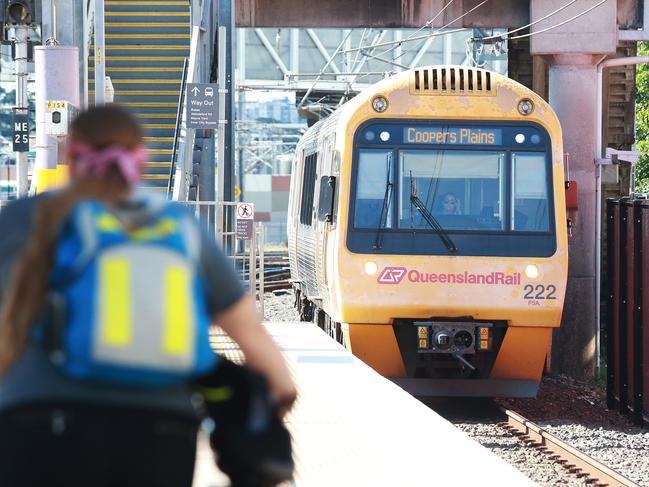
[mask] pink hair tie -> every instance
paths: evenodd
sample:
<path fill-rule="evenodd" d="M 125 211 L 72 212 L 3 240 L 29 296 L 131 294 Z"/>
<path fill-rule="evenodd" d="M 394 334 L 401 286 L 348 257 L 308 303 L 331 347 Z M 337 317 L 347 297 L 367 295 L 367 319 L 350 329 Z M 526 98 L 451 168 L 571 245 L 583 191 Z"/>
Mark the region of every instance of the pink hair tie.
<path fill-rule="evenodd" d="M 97 149 L 70 136 L 66 144 L 66 154 L 68 161 L 76 161 L 72 166 L 73 176 L 78 177 L 104 177 L 111 166 L 117 167 L 120 173 L 129 184 L 133 185 L 140 180 L 142 169 L 146 160 L 146 153 L 140 145 L 131 150 L 115 144 L 101 149 Z"/>

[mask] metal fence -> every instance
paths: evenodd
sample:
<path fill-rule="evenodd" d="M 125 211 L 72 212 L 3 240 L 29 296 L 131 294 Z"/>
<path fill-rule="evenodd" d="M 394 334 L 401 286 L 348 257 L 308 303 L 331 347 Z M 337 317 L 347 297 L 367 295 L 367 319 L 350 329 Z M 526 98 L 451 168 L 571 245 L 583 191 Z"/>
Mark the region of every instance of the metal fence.
<path fill-rule="evenodd" d="M 607 200 L 607 322 L 606 329 L 607 351 L 607 404 L 609 409 L 615 409 L 632 418 L 636 424 L 649 428 L 649 200 L 631 199 L 627 197 L 617 200 Z"/>
<path fill-rule="evenodd" d="M 258 308 L 263 317 L 265 309 L 264 301 L 265 283 L 265 271 L 264 267 L 265 259 L 264 249 L 265 245 L 265 227 L 260 224 L 256 225 L 251 240 L 237 240 L 236 235 L 236 229 L 229 226 L 221 228 L 221 222 L 231 222 L 230 225 L 235 225 L 235 219 L 231 217 L 236 209 L 236 202 L 192 201 L 177 202 L 193 209 L 196 216 L 208 233 L 214 235 L 223 250 L 232 261 L 235 269 L 243 282 L 247 284 L 257 303 Z"/>

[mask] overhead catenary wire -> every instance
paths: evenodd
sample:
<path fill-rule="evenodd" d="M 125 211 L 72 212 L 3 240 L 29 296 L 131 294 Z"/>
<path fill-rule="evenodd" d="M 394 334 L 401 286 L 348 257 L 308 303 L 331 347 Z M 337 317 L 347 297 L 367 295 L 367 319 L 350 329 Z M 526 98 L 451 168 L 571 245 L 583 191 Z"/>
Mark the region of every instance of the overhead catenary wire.
<path fill-rule="evenodd" d="M 530 33 L 512 37 L 508 38 L 511 40 L 514 40 L 533 36 L 534 35 L 546 32 L 552 30 L 568 23 L 575 20 L 580 17 L 588 13 L 598 7 L 604 3 L 610 0 L 602 0 L 593 6 L 582 12 L 564 21 L 552 26 Z"/>
<path fill-rule="evenodd" d="M 384 62 L 386 61 L 377 57 L 383 55 L 392 51 L 398 47 L 404 42 L 420 39 L 427 39 L 432 37 L 435 35 L 446 35 L 461 31 L 465 31 L 466 29 L 458 29 L 442 32 L 442 30 L 468 15 L 489 1 L 485 0 L 444 25 L 440 29 L 434 30 L 429 34 L 422 36 L 415 37 L 416 34 L 433 23 L 453 2 L 455 0 L 452 0 L 444 6 L 437 15 L 429 20 L 420 28 L 408 37 L 408 38 L 397 41 L 393 47 L 379 53 L 375 56 L 369 56 Z M 403 69 L 408 69 L 410 67 L 394 62 L 405 54 L 404 51 L 399 55 L 394 57 L 390 63 Z M 376 44 L 373 46 L 364 46 L 364 49 L 373 49 L 382 44 Z M 354 78 L 354 82 L 365 76 L 365 74 Z"/>
<path fill-rule="evenodd" d="M 570 0 L 570 1 L 557 9 L 541 18 L 534 21 L 530 23 L 512 30 L 506 32 L 501 34 L 477 38 L 473 39 L 482 41 L 501 38 L 505 36 L 533 26 L 540 22 L 565 9 L 579 0 Z"/>
<path fill-rule="evenodd" d="M 353 31 L 354 30 L 350 30 L 340 43 L 325 65 L 321 70 L 317 78 L 316 79 L 307 91 L 298 105 L 298 108 L 302 107 L 305 101 L 307 100 L 308 96 L 316 85 L 319 79 L 324 73 L 335 57 L 340 51 L 341 48 L 350 36 Z"/>
<path fill-rule="evenodd" d="M 446 28 L 450 25 L 460 20 L 474 11 L 489 1 L 490 0 L 483 0 L 483 1 L 466 12 L 462 14 L 456 18 L 448 22 L 437 30 L 433 30 L 433 32 L 439 32 Z M 395 57 L 394 60 L 398 59 L 406 53 L 404 51 L 400 55 Z M 445 8 L 450 4 L 449 2 Z"/>
<path fill-rule="evenodd" d="M 443 32 L 436 30 L 430 33 L 419 36 L 411 37 L 404 39 L 384 42 L 366 46 L 364 46 L 342 50 L 341 53 L 354 52 L 359 50 L 366 49 L 388 46 L 405 42 L 410 42 L 437 36 L 448 35 L 457 32 L 466 31 L 466 28 L 458 28 Z M 489 1 L 490 0 L 483 0 L 483 1 L 458 17 L 447 23 L 441 29 L 446 27 L 468 15 Z"/>
<path fill-rule="evenodd" d="M 410 35 L 404 40 L 401 40 L 395 45 L 391 48 L 379 54 L 382 55 L 390 52 L 402 45 L 403 42 L 406 42 L 416 35 L 424 29 L 432 25 L 437 18 L 450 6 L 452 5 L 455 0 L 450 0 L 434 17 L 428 20 L 425 24 Z"/>
<path fill-rule="evenodd" d="M 482 38 L 473 38 L 473 41 L 479 41 L 477 42 L 499 38 L 503 40 L 514 40 L 529 37 L 552 30 L 575 20 L 583 16 L 603 4 L 609 0 L 603 0 L 574 16 L 561 22 L 546 28 L 536 31 L 516 36 L 510 36 L 508 35 L 532 26 L 544 20 L 558 12 L 566 8 L 576 2 L 578 0 L 571 0 L 570 2 L 542 18 L 534 22 L 505 33 Z"/>

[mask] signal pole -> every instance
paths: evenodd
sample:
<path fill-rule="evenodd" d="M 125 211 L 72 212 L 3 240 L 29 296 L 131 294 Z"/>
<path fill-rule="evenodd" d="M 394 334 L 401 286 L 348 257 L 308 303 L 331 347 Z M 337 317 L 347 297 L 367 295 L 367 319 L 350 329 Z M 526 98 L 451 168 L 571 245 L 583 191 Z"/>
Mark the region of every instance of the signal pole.
<path fill-rule="evenodd" d="M 29 105 L 27 87 L 28 40 L 29 27 L 25 25 L 18 25 L 13 27 L 13 37 L 16 84 L 16 99 L 15 108 L 17 112 L 29 113 Z M 20 198 L 27 196 L 29 187 L 28 178 L 28 152 L 16 152 L 17 197 Z"/>

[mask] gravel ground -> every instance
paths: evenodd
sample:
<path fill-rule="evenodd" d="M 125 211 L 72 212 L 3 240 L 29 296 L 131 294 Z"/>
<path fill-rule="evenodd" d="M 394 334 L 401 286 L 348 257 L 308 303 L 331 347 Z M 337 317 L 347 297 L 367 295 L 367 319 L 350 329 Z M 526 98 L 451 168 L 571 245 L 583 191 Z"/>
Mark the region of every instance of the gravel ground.
<path fill-rule="evenodd" d="M 518 412 L 548 431 L 642 486 L 649 487 L 649 431 L 636 428 L 624 417 L 615 412 L 605 410 L 605 389 L 576 381 L 562 376 L 551 376 L 544 378 L 537 398 L 498 400 L 499 405 Z M 560 486 L 579 487 L 588 485 L 584 480 L 577 477 L 536 449 L 527 446 L 498 424 L 502 418 L 487 419 L 482 417 L 478 420 L 465 420 L 451 419 L 457 427 L 487 448 L 513 465 L 541 486 Z M 266 294 L 265 307 L 265 320 L 270 321 L 299 321 L 299 317 L 293 306 L 293 294 L 290 290 Z"/>
<path fill-rule="evenodd" d="M 649 431 L 635 427 L 627 418 L 615 412 L 606 409 L 605 386 L 594 386 L 562 376 L 544 377 L 538 397 L 534 399 L 512 399 L 499 401 L 503 406 L 519 412 L 543 428 L 631 480 L 645 487 L 649 487 Z"/>

